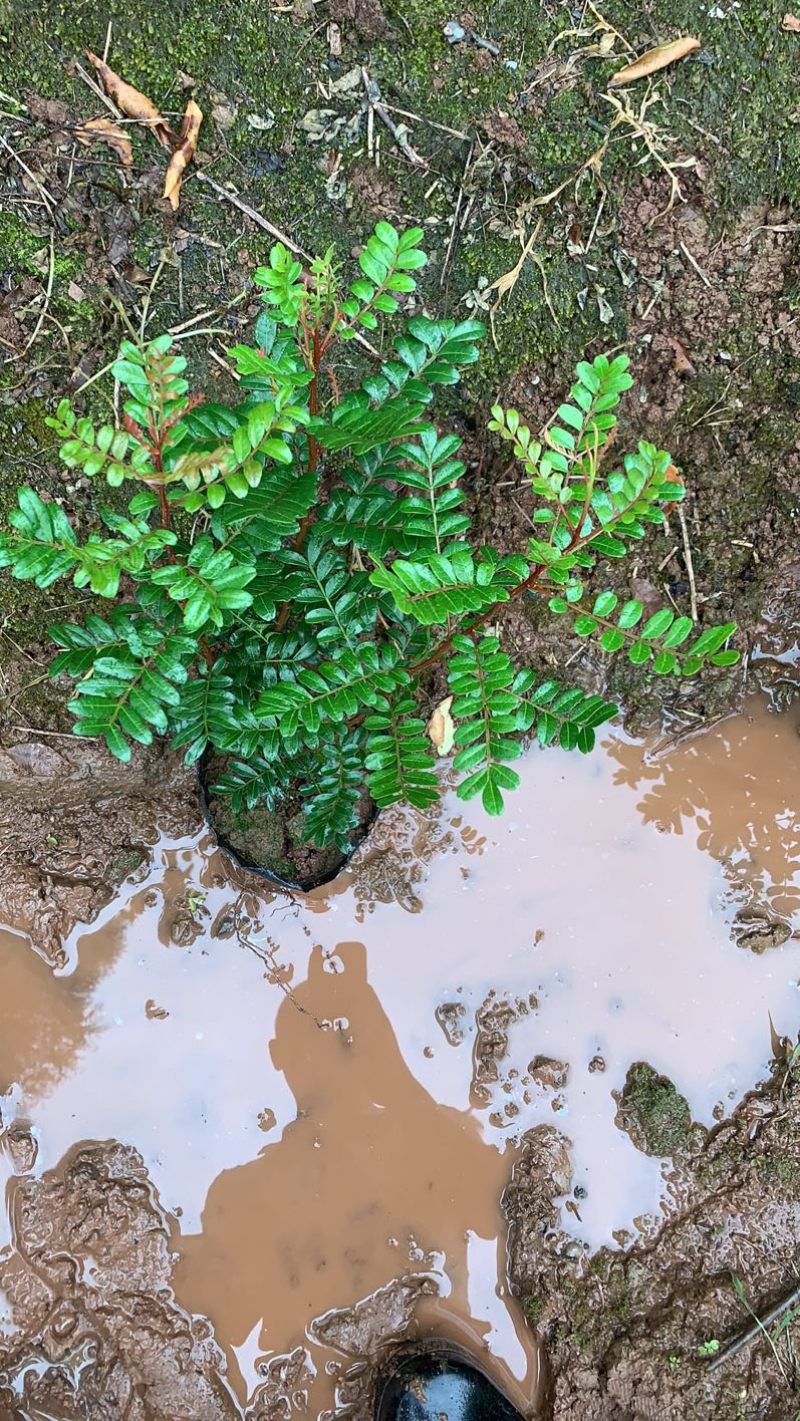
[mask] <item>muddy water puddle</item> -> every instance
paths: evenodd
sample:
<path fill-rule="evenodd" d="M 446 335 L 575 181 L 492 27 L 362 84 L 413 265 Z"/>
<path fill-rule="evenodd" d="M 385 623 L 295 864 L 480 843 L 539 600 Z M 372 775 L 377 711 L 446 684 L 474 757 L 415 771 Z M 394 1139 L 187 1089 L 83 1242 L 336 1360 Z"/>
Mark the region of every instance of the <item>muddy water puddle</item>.
<path fill-rule="evenodd" d="M 671 1078 L 700 1124 L 713 1125 L 765 1072 L 770 1054 L 769 1013 L 779 1034 L 797 1035 L 800 987 L 800 744 L 792 718 L 771 716 L 758 701 L 743 715 L 675 745 L 638 746 L 616 734 L 590 759 L 532 751 L 522 766 L 523 785 L 500 822 L 451 801 L 439 821 L 403 816 L 381 821 L 362 866 L 300 904 L 232 885 L 210 839 L 163 840 L 150 877 L 68 944 L 68 968 L 57 976 L 20 935 L 0 935 L 0 1106 L 4 1127 L 0 1177 L 8 1185 L 9 1213 L 0 1219 L 0 1355 L 24 1325 L 24 1307 L 2 1279 L 13 1245 L 35 1262 L 48 1246 L 36 1208 L 63 1207 L 63 1156 L 78 1179 L 104 1176 L 95 1154 L 75 1156 L 80 1141 L 120 1141 L 139 1152 L 156 1192 L 147 1207 L 167 1240 L 157 1280 L 173 1287 L 183 1310 L 209 1318 L 228 1365 L 224 1409 L 201 1414 L 233 1415 L 271 1387 L 316 1415 L 346 1396 L 346 1369 L 410 1323 L 482 1348 L 526 1410 L 536 1398 L 539 1357 L 518 1305 L 509 1295 L 500 1198 L 524 1131 L 553 1124 L 572 1140 L 573 1178 L 559 1205 L 572 1254 L 653 1230 L 680 1194 L 671 1163 L 642 1153 L 618 1124 L 618 1097 L 632 1062 L 644 1061 Z M 121 1224 L 101 1211 L 67 1282 L 47 1274 L 54 1302 L 65 1287 L 106 1288 L 108 1234 L 118 1247 Z M 9 1375 L 22 1405 L 32 1363 L 23 1357 Z"/>

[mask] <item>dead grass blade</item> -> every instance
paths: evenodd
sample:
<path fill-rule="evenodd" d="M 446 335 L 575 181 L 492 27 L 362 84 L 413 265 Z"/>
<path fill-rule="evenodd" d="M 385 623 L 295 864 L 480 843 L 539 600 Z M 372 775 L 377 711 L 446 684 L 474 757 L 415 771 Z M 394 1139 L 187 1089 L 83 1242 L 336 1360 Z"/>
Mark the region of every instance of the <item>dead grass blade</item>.
<path fill-rule="evenodd" d="M 649 114 L 650 109 L 662 99 L 657 89 L 642 96 L 638 112 L 633 108 L 630 95 L 624 93 L 620 95 L 605 94 L 600 97 L 615 109 L 615 117 L 610 126 L 609 135 L 621 128 L 620 138 L 638 140 L 642 143 L 644 151 L 637 165 L 641 165 L 650 160 L 654 161 L 670 179 L 670 199 L 660 218 L 673 207 L 676 201 L 685 201 L 677 175 L 678 170 L 694 167 L 697 160 L 693 157 L 679 159 L 668 156 L 674 140 L 670 134 L 661 129 Z"/>

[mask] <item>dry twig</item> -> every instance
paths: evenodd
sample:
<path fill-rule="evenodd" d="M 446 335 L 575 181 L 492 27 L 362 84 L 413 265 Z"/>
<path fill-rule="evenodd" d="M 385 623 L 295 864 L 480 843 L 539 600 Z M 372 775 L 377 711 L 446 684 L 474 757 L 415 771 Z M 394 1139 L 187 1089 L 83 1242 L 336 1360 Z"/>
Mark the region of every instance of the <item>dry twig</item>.
<path fill-rule="evenodd" d="M 398 147 L 412 164 L 417 167 L 427 168 L 427 161 L 413 149 L 403 131 L 402 127 L 396 125 L 385 106 L 382 102 L 380 88 L 375 80 L 363 66 L 361 72 L 368 105 L 370 109 L 380 118 L 391 134 Z"/>
<path fill-rule="evenodd" d="M 196 180 L 208 186 L 221 198 L 234 206 L 259 226 L 285 245 L 290 250 L 307 261 L 312 261 L 311 256 L 295 243 L 283 232 L 236 194 L 225 188 L 204 172 L 195 172 Z"/>
<path fill-rule="evenodd" d="M 698 619 L 696 586 L 691 548 L 684 509 L 681 504 L 677 504 L 677 513 L 681 529 L 684 557 L 690 592 L 690 612 L 692 621 L 696 623 Z"/>

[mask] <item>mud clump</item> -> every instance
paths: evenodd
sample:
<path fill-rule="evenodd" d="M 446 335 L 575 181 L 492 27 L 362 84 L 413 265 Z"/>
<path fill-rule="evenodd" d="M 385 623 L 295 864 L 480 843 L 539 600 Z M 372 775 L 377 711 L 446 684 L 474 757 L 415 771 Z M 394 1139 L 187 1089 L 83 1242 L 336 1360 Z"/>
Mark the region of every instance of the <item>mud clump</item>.
<path fill-rule="evenodd" d="M 177 757 L 158 748 L 138 753 L 131 765 L 121 765 L 100 745 L 66 737 L 55 744 L 29 739 L 0 747 L 0 854 L 5 868 L 0 883 L 0 919 L 12 929 L 30 935 L 38 950 L 56 966 L 65 965 L 64 941 L 77 923 L 92 923 L 126 878 L 147 870 L 160 833 L 183 836 L 201 823 L 194 777 Z"/>
<path fill-rule="evenodd" d="M 529 1063 L 528 1073 L 532 1081 L 545 1090 L 560 1090 L 566 1087 L 569 1076 L 569 1064 L 546 1056 L 538 1055 Z"/>
<path fill-rule="evenodd" d="M 679 1188 L 660 1227 L 623 1252 L 604 1248 L 590 1259 L 576 1257 L 567 1235 L 560 1231 L 554 1201 L 569 1188 L 567 1143 L 555 1132 L 531 1131 L 503 1200 L 509 1224 L 510 1269 L 515 1288 L 548 1351 L 552 1375 L 548 1417 L 568 1421 L 736 1421 L 745 1416 L 787 1421 L 797 1410 L 790 1350 L 800 1342 L 798 1325 L 790 1316 L 784 1336 L 775 1339 L 780 1365 L 763 1333 L 711 1373 L 706 1360 L 709 1340 L 718 1342 L 718 1353 L 754 1321 L 733 1280 L 737 1278 L 751 1308 L 761 1317 L 796 1286 L 796 1248 L 800 1219 L 800 1084 L 783 1073 L 760 1092 L 755 1092 L 699 1146 L 691 1145 L 682 1162 Z M 667 1093 L 662 1078 L 640 1065 L 633 1068 L 634 1088 L 644 1100 L 664 1107 Z M 684 1134 L 688 1126 L 688 1106 L 676 1113 Z M 659 1138 L 659 1149 L 672 1134 L 674 1126 Z"/>
<path fill-rule="evenodd" d="M 330 19 L 348 31 L 353 31 L 357 37 L 369 43 L 374 41 L 386 34 L 388 25 L 380 0 L 331 0 L 329 7 Z"/>
<path fill-rule="evenodd" d="M 388 1339 L 397 1338 L 407 1330 L 413 1320 L 415 1306 L 422 1295 L 435 1295 L 437 1291 L 435 1283 L 426 1277 L 411 1277 L 396 1280 L 353 1307 L 335 1310 L 313 1323 L 313 1334 L 315 1339 L 348 1355 L 363 1358 L 373 1358 Z"/>
<path fill-rule="evenodd" d="M 732 927 L 733 936 L 737 946 L 758 954 L 780 947 L 792 937 L 791 925 L 763 909 L 752 908 L 740 910 L 734 919 Z"/>
<path fill-rule="evenodd" d="M 635 1146 L 646 1154 L 657 1157 L 672 1157 L 681 1154 L 689 1144 L 692 1134 L 692 1121 L 688 1104 L 668 1078 L 659 1074 L 646 1063 L 636 1063 L 629 1068 L 624 1086 L 618 1098 L 617 1126 L 628 1134 Z"/>
<path fill-rule="evenodd" d="M 67 1421 L 173 1421 L 178 1414 L 204 1421 L 233 1421 L 239 1414 L 224 1379 L 225 1361 L 206 1320 L 191 1317 L 175 1302 L 171 1287 L 172 1261 L 168 1226 L 138 1152 L 118 1143 L 79 1146 L 58 1167 L 39 1178 L 17 1178 L 10 1192 L 17 1251 L 0 1262 L 0 1288 L 11 1306 L 15 1336 L 0 1339 L 0 1415 L 55 1416 Z"/>

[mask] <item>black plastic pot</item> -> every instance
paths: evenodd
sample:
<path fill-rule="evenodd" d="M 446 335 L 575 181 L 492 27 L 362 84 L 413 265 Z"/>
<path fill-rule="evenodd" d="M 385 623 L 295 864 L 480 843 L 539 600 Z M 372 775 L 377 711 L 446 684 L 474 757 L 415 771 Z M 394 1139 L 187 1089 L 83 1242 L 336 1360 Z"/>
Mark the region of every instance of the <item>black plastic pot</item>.
<path fill-rule="evenodd" d="M 350 852 L 341 855 L 321 873 L 309 878 L 289 878 L 247 856 L 245 852 L 235 846 L 217 824 L 214 814 L 208 786 L 208 775 L 213 756 L 207 750 L 198 763 L 198 781 L 200 797 L 206 821 L 219 845 L 237 866 L 259 876 L 275 887 L 289 893 L 307 893 L 336 879 L 346 866 L 368 832 L 377 814 L 377 809 L 373 806 L 368 818 L 354 833 L 356 837 Z"/>

